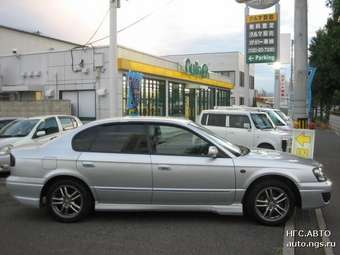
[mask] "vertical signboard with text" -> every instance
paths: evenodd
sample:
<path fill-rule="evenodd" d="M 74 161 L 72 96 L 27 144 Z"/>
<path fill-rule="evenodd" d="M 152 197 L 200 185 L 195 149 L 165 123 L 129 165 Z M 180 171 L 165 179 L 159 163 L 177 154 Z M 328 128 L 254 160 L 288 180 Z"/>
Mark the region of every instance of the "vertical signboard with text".
<path fill-rule="evenodd" d="M 272 14 L 251 15 L 246 17 L 246 46 L 247 44 L 246 53 L 246 59 L 248 64 L 265 63 L 272 63 L 277 61 L 278 43 L 278 13 L 270 13 Z"/>

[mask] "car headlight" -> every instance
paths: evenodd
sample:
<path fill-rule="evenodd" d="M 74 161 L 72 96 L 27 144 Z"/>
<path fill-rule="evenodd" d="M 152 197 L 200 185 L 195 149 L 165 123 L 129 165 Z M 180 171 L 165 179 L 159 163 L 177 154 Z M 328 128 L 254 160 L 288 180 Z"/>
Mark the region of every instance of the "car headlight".
<path fill-rule="evenodd" d="M 13 145 L 6 145 L 0 148 L 0 154 L 1 156 L 10 154 L 11 149 L 13 148 Z"/>
<path fill-rule="evenodd" d="M 313 172 L 316 178 L 319 182 L 323 182 L 327 181 L 327 177 L 326 176 L 323 172 L 322 168 L 320 166 L 319 168 L 315 168 L 314 167 Z"/>

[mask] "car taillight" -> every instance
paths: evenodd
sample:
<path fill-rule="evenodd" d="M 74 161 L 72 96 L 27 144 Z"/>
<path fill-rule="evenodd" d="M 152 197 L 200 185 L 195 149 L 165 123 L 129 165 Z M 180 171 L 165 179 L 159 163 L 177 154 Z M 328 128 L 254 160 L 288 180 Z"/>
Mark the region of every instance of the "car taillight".
<path fill-rule="evenodd" d="M 10 155 L 10 166 L 13 167 L 15 166 L 15 158 L 11 153 Z"/>

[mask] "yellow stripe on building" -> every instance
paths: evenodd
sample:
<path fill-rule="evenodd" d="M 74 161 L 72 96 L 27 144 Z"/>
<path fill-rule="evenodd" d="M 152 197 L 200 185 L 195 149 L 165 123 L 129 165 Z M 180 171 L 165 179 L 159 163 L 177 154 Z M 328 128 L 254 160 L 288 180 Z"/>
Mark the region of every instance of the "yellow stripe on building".
<path fill-rule="evenodd" d="M 118 68 L 121 70 L 133 71 L 147 74 L 152 75 L 164 77 L 172 79 L 176 79 L 199 84 L 226 89 L 233 89 L 235 85 L 229 82 L 221 81 L 205 78 L 198 77 L 187 73 L 174 70 L 162 67 L 152 65 L 143 63 L 122 58 L 118 58 Z"/>

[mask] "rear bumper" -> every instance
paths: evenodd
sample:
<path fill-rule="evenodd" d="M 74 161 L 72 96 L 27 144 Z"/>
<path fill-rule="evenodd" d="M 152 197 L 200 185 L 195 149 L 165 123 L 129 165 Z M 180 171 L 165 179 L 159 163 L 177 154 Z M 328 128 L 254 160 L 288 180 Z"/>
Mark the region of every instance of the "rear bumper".
<path fill-rule="evenodd" d="M 40 206 L 40 196 L 43 185 L 38 179 L 10 176 L 6 179 L 6 185 L 12 196 L 21 203 L 32 207 L 39 208 Z"/>
<path fill-rule="evenodd" d="M 323 207 L 329 204 L 330 203 L 332 186 L 332 182 L 330 181 L 325 181 L 327 182 L 309 183 L 303 183 L 299 185 L 301 187 L 299 187 L 301 198 L 301 205 L 302 209 L 318 208 Z"/>

